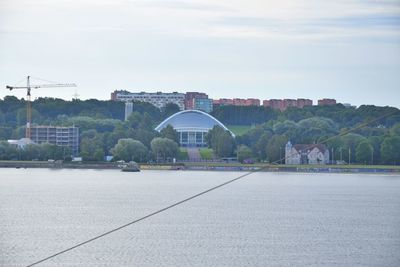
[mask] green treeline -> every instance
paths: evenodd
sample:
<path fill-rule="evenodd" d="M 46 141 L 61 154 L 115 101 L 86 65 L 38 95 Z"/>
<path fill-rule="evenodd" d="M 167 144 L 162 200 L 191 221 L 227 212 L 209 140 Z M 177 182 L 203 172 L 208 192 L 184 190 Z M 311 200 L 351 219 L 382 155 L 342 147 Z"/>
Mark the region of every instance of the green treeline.
<path fill-rule="evenodd" d="M 206 136 L 209 146 L 217 157 L 226 157 L 237 156 L 242 160 L 248 160 L 278 162 L 284 155 L 284 148 L 288 140 L 295 144 L 310 144 L 319 143 L 329 140 L 326 144 L 334 159 L 352 163 L 371 164 L 400 164 L 400 110 L 390 107 L 362 106 L 358 108 L 347 108 L 339 104 L 334 106 L 314 106 L 301 109 L 291 108 L 283 112 L 262 107 L 248 107 L 224 106 L 215 108 L 212 115 L 226 125 L 252 125 L 252 129 L 243 135 L 233 138 L 220 128 L 215 128 Z M 142 161 L 171 159 L 180 155 L 176 145 L 178 138 L 177 134 L 170 126 L 159 133 L 153 129 L 161 121 L 179 110 L 173 103 L 160 110 L 149 103 L 134 102 L 132 115 L 124 122 L 124 103 L 115 101 L 79 100 L 68 101 L 50 98 L 39 98 L 32 103 L 33 112 L 32 121 L 33 125 L 76 126 L 80 128 L 80 155 L 86 161 L 100 161 L 107 155 L 114 155 L 115 159 Z M 31 145 L 24 151 L 16 151 L 4 141 L 8 139 L 18 139 L 24 137 L 26 118 L 26 101 L 7 95 L 0 103 L 0 159 L 66 159 L 69 151 L 42 145 Z M 337 137 L 336 136 L 372 120 L 376 121 L 353 132 Z"/>
<path fill-rule="evenodd" d="M 391 107 L 380 107 L 369 105 L 364 105 L 357 108 L 347 108 L 341 104 L 330 106 L 307 106 L 301 109 L 292 107 L 282 112 L 278 110 L 274 110 L 260 106 L 223 106 L 215 108 L 211 114 L 216 118 L 225 124 L 230 125 L 246 125 L 261 124 L 273 120 L 283 121 L 288 120 L 296 122 L 305 119 L 315 117 L 322 117 L 330 119 L 334 122 L 341 128 L 353 126 L 398 110 L 398 109 Z M 400 113 L 396 113 L 395 115 L 379 120 L 374 124 L 375 126 L 380 125 L 387 127 L 393 126 L 396 122 L 400 122 Z"/>

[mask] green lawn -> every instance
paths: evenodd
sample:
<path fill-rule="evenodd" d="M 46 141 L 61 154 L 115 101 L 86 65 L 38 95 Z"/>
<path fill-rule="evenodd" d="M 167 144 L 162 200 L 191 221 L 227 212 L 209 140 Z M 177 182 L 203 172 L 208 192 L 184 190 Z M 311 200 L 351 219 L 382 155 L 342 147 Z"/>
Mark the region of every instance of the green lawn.
<path fill-rule="evenodd" d="M 200 148 L 199 151 L 200 154 L 202 159 L 209 160 L 213 159 L 213 150 L 209 148 Z"/>
<path fill-rule="evenodd" d="M 252 127 L 253 126 L 247 125 L 227 125 L 227 128 L 231 131 L 237 136 L 239 136 L 243 135 L 249 131 Z"/>
<path fill-rule="evenodd" d="M 188 160 L 189 158 L 188 153 L 186 148 L 180 148 L 179 154 L 178 157 L 179 160 Z"/>

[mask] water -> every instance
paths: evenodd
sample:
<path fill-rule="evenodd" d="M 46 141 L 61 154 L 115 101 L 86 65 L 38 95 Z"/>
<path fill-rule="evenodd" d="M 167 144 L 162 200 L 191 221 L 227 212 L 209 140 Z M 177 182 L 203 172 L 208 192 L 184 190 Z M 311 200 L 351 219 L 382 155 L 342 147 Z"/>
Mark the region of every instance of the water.
<path fill-rule="evenodd" d="M 48 261 L 38 266 L 400 266 L 400 175 L 388 175 L 267 173 L 255 173 L 250 176 L 134 225 Z M 125 173 L 114 170 L 57 170 L 35 169 L 0 169 L 0 266 L 25 266 L 66 248 L 162 208 L 241 174 L 233 172 L 147 171 L 139 173 Z"/>

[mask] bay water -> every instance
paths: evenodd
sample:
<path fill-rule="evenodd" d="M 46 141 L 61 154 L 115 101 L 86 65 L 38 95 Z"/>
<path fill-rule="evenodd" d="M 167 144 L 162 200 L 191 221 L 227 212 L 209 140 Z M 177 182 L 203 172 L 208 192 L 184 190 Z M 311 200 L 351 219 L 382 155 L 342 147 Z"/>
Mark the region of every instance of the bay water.
<path fill-rule="evenodd" d="M 395 266 L 400 266 L 400 175 L 378 174 L 337 174 L 275 173 L 259 172 L 249 176 L 104 237 L 44 262 L 37 266 Z M 129 173 L 113 170 L 0 169 L 0 266 L 25 266 L 86 240 L 125 224 L 243 174 L 239 172 L 166 171 L 143 171 L 139 173 Z"/>

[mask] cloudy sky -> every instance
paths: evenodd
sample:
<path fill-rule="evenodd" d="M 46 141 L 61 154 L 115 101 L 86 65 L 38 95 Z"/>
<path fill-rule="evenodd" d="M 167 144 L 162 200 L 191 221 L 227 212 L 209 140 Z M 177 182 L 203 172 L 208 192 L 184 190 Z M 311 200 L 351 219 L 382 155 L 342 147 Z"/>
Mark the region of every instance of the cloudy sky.
<path fill-rule="evenodd" d="M 211 98 L 309 98 L 315 100 L 322 98 L 335 98 L 341 103 L 387 105 L 400 107 L 400 0 L 226 0 L 182 0 L 168 1 L 156 0 L 0 0 L 0 97 L 10 94 L 5 85 L 23 84 L 26 75 L 57 82 L 74 82 L 78 84 L 77 88 L 38 89 L 33 92 L 33 97 L 45 96 L 71 99 L 76 90 L 81 99 L 93 98 L 108 99 L 112 91 L 119 89 L 134 91 L 182 91 L 200 91 L 208 93 Z M 25 91 L 12 92 L 19 97 L 24 97 Z M 36 83 L 45 83 L 37 78 Z"/>

